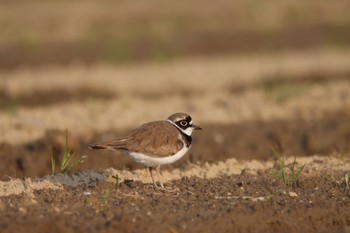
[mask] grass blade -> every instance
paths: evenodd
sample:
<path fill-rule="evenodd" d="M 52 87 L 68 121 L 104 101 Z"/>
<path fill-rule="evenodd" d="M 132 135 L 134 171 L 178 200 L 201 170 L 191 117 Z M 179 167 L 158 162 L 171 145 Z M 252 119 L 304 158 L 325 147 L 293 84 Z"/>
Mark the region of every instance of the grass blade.
<path fill-rule="evenodd" d="M 79 159 L 75 159 L 75 153 L 72 153 L 68 145 L 68 130 L 66 130 L 65 146 L 64 147 L 63 155 L 60 168 L 60 172 L 62 173 L 66 173 L 70 171 L 74 167 L 78 164 L 80 164 L 84 163 L 84 162 L 87 157 L 87 156 L 82 155 Z M 55 174 L 56 162 L 53 156 L 52 149 L 51 150 L 51 164 L 52 174 Z"/>
<path fill-rule="evenodd" d="M 56 162 L 53 156 L 52 147 L 50 148 L 51 160 L 51 165 L 52 175 L 55 175 L 55 172 Z"/>

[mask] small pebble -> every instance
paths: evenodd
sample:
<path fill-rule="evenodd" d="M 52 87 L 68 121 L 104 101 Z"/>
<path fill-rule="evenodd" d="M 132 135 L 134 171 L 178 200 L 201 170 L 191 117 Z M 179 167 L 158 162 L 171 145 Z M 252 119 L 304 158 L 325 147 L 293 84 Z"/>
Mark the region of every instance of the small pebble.
<path fill-rule="evenodd" d="M 299 195 L 295 192 L 289 191 L 291 192 L 288 192 L 289 197 L 296 197 Z"/>

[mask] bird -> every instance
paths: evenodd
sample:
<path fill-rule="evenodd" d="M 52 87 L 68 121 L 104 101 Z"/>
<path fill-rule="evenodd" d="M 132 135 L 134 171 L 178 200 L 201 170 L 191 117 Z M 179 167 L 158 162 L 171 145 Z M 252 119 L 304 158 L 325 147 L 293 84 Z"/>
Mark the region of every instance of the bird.
<path fill-rule="evenodd" d="M 146 123 L 131 131 L 123 137 L 108 142 L 91 144 L 88 147 L 93 150 L 115 150 L 122 151 L 136 162 L 142 164 L 147 167 L 149 172 L 155 189 L 167 190 L 164 185 L 161 179 L 160 169 L 160 165 L 171 164 L 182 158 L 188 151 L 192 145 L 192 134 L 194 130 L 203 130 L 200 126 L 193 124 L 191 115 L 185 113 L 179 112 L 171 115 L 165 120 L 154 121 Z M 158 186 L 154 179 L 152 171 L 155 170 L 160 186 Z"/>

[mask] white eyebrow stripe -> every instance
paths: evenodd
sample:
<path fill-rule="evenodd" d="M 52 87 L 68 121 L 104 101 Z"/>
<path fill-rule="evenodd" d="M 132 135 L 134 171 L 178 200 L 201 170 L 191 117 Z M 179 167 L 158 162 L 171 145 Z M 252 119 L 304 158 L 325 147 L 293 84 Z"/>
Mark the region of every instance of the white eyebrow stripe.
<path fill-rule="evenodd" d="M 175 123 L 168 119 L 166 121 L 170 122 L 172 124 L 178 128 L 179 128 Z"/>
<path fill-rule="evenodd" d="M 184 119 L 182 118 L 177 118 L 173 120 L 175 121 L 173 122 L 176 122 Z"/>

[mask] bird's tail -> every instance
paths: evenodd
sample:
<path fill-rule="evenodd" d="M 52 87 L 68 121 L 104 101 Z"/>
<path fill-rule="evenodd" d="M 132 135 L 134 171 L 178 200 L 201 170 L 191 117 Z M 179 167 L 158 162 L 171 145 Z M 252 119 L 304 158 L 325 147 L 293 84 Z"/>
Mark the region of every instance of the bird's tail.
<path fill-rule="evenodd" d="M 112 146 L 100 144 L 91 144 L 87 146 L 89 147 L 88 148 L 92 150 L 102 150 L 100 149 L 109 150 L 114 150 L 114 148 Z"/>

